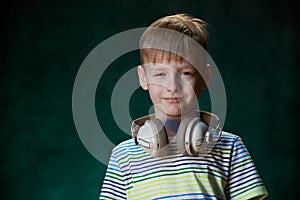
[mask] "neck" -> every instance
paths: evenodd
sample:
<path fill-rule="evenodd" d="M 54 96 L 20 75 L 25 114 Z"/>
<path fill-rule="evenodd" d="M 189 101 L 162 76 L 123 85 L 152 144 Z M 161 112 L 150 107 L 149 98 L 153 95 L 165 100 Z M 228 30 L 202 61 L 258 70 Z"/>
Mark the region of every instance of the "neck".
<path fill-rule="evenodd" d="M 172 137 L 176 135 L 181 121 L 185 119 L 185 118 L 196 117 L 200 117 L 198 112 L 195 111 L 191 112 L 179 115 L 180 116 L 175 116 L 163 115 L 163 114 L 159 112 L 155 112 L 155 117 L 161 120 L 165 125 L 167 133 L 169 137 Z"/>
<path fill-rule="evenodd" d="M 176 135 L 180 124 L 180 121 L 170 120 L 172 119 L 167 119 L 164 124 L 165 124 L 165 127 L 167 131 L 167 133 L 169 137 L 174 136 Z"/>
<path fill-rule="evenodd" d="M 159 112 L 155 111 L 155 117 L 159 119 L 163 122 L 167 121 L 168 120 L 180 122 L 186 118 L 195 117 L 200 117 L 199 113 L 195 110 L 192 112 L 186 113 L 174 116 L 163 114 Z"/>

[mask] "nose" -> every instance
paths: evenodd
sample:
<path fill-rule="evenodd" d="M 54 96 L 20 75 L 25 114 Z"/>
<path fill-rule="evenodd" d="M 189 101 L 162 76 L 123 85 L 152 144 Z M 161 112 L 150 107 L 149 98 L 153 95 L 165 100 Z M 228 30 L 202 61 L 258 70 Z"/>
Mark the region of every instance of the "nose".
<path fill-rule="evenodd" d="M 180 91 L 182 88 L 182 81 L 180 77 L 180 74 L 179 73 L 175 73 L 177 74 L 173 74 L 171 77 L 170 75 L 167 86 L 168 91 L 172 92 L 173 93 Z"/>

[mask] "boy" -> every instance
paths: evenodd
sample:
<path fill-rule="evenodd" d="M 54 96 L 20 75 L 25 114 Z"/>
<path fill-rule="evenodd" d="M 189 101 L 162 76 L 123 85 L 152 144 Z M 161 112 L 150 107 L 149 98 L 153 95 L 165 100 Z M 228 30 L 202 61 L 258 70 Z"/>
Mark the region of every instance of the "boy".
<path fill-rule="evenodd" d="M 140 84 L 143 89 L 148 91 L 154 107 L 154 115 L 143 117 L 134 121 L 132 127 L 132 139 L 122 142 L 114 148 L 109 163 L 99 199 L 263 199 L 268 195 L 250 156 L 246 148 L 239 137 L 229 133 L 219 131 L 217 115 L 196 111 L 198 99 L 201 89 L 206 87 L 209 81 L 210 67 L 205 64 L 206 60 L 203 51 L 207 49 L 207 34 L 204 21 L 185 14 L 177 14 L 164 17 L 155 22 L 145 31 L 140 40 L 141 50 L 141 61 L 142 65 L 138 67 L 138 75 Z M 201 44 L 201 48 L 196 46 Z"/>

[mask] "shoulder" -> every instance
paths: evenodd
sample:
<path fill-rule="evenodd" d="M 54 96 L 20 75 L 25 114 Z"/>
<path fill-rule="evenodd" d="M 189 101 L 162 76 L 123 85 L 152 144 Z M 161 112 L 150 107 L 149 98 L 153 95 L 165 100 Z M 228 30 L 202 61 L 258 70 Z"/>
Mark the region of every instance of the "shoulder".
<path fill-rule="evenodd" d="M 112 151 L 112 156 L 113 156 L 118 160 L 124 158 L 129 159 L 129 157 L 134 157 L 132 156 L 143 154 L 144 152 L 140 146 L 136 145 L 134 139 L 128 139 L 118 144 Z"/>
<path fill-rule="evenodd" d="M 127 148 L 130 148 L 135 145 L 134 139 L 130 138 L 131 139 L 128 139 L 119 143 L 114 149 L 115 150 Z"/>
<path fill-rule="evenodd" d="M 232 155 L 232 152 L 239 150 L 239 151 L 243 149 L 245 153 L 247 151 L 246 147 L 243 142 L 241 137 L 235 134 L 224 131 L 222 131 L 222 133 L 219 139 L 219 140 L 215 146 L 215 150 L 221 153 L 230 154 Z"/>
<path fill-rule="evenodd" d="M 234 140 L 233 141 L 241 139 L 240 138 L 240 136 L 236 135 L 236 134 L 225 131 L 222 131 L 221 138 L 221 139 L 232 140 L 230 141 Z"/>
<path fill-rule="evenodd" d="M 253 165 L 253 161 L 250 154 L 242 140 L 240 136 L 231 133 L 225 132 L 223 132 L 218 143 L 216 145 L 217 149 L 221 149 L 222 152 L 229 155 L 230 161 L 232 166 L 235 164 L 233 163 L 239 164 L 244 163 L 248 164 Z"/>
<path fill-rule="evenodd" d="M 220 138 L 218 142 L 218 145 L 223 145 L 228 146 L 228 145 L 230 146 L 239 141 L 242 141 L 241 137 L 235 134 L 229 132 L 223 131 L 222 132 Z"/>
<path fill-rule="evenodd" d="M 126 152 L 136 148 L 137 146 L 134 141 L 134 139 L 130 138 L 132 139 L 128 139 L 119 143 L 118 145 L 114 147 L 112 152 L 115 153 L 124 151 Z"/>

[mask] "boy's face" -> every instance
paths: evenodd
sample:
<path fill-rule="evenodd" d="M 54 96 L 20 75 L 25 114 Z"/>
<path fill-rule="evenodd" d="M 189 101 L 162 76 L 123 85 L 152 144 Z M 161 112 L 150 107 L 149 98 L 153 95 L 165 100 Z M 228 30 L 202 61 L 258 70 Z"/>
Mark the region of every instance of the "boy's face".
<path fill-rule="evenodd" d="M 164 119 L 169 118 L 169 119 L 180 120 L 185 117 L 190 115 L 194 115 L 196 109 L 201 88 L 202 88 L 201 77 L 198 71 L 194 67 L 184 60 L 182 61 L 176 61 L 172 60 L 169 62 L 165 60 L 161 62 L 153 64 L 147 64 L 143 67 L 139 65 L 138 70 L 139 80 L 141 85 L 144 90 L 149 90 L 149 94 L 152 102 L 154 106 L 155 112 L 156 117 Z"/>

